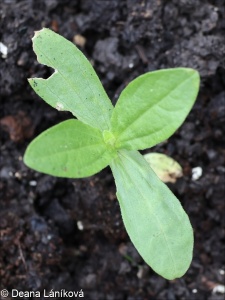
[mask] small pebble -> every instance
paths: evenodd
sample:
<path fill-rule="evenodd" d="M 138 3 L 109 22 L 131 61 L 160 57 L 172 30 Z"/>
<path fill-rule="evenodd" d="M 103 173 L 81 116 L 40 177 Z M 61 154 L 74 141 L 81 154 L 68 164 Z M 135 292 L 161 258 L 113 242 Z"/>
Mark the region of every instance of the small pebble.
<path fill-rule="evenodd" d="M 199 179 L 202 175 L 202 168 L 200 167 L 196 167 L 192 169 L 192 180 L 195 181 Z"/>
<path fill-rule="evenodd" d="M 82 221 L 77 221 L 77 225 L 78 229 L 82 231 L 84 228 Z"/>
<path fill-rule="evenodd" d="M 219 285 L 221 284 L 217 285 L 213 288 L 212 294 L 220 293 L 221 294 L 225 294 L 225 286 L 223 285 Z"/>
<path fill-rule="evenodd" d="M 0 43 L 0 53 L 2 54 L 2 58 L 5 58 L 3 59 L 7 58 L 8 50 L 7 46 L 5 45 L 1 42 Z"/>
<path fill-rule="evenodd" d="M 73 42 L 78 46 L 79 46 L 83 48 L 85 46 L 86 42 L 86 38 L 83 36 L 79 34 L 76 34 L 73 38 Z"/>
<path fill-rule="evenodd" d="M 129 68 L 133 68 L 134 66 L 134 64 L 133 63 L 129 63 L 128 67 L 129 65 Z"/>
<path fill-rule="evenodd" d="M 23 178 L 22 177 L 21 173 L 17 172 L 15 172 L 14 176 L 19 179 Z"/>
<path fill-rule="evenodd" d="M 30 186 L 36 186 L 37 184 L 38 183 L 34 180 L 31 180 L 29 183 Z"/>

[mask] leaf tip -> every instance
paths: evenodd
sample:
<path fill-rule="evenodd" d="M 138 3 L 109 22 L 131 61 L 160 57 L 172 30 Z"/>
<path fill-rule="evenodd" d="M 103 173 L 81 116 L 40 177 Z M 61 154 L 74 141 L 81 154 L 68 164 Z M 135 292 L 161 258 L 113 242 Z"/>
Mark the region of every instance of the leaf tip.
<path fill-rule="evenodd" d="M 193 87 L 195 87 L 197 91 L 199 90 L 200 82 L 200 75 L 198 71 L 198 70 L 191 68 L 184 68 L 184 69 L 186 73 L 186 74 L 190 75 L 191 80 L 192 80 Z"/>
<path fill-rule="evenodd" d="M 34 43 L 36 39 L 41 37 L 41 34 L 43 34 L 47 31 L 48 32 L 52 30 L 49 29 L 44 27 L 40 30 L 36 31 L 34 31 L 34 35 L 32 39 L 33 44 Z"/>
<path fill-rule="evenodd" d="M 32 39 L 33 43 L 36 37 L 37 38 L 40 34 L 40 32 L 41 30 L 37 31 L 34 31 L 34 35 Z"/>
<path fill-rule="evenodd" d="M 191 68 L 185 68 L 186 73 L 188 73 L 197 77 L 200 78 L 200 76 L 198 70 Z"/>

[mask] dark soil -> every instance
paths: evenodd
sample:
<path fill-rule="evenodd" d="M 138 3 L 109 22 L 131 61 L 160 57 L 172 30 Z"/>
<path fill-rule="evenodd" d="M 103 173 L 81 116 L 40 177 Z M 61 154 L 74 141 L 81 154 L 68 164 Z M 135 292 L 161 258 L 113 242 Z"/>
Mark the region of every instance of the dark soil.
<path fill-rule="evenodd" d="M 85 299 L 107 300 L 120 299 L 134 300 L 139 299 L 188 299 L 224 299 L 224 294 L 217 291 L 219 285 L 224 285 L 224 271 L 225 265 L 224 246 L 225 239 L 224 216 L 224 134 L 221 130 L 225 120 L 224 93 L 225 80 L 224 59 L 224 25 L 222 21 L 224 2 L 220 0 L 126 0 L 84 0 L 80 1 L 38 0 L 1 0 L 1 35 L 0 40 L 9 50 L 6 58 L 1 57 L 1 86 L 0 123 L 1 129 L 0 198 L 0 266 L 1 272 L 0 289 L 27 291 L 59 290 L 76 291 L 83 290 Z M 178 197 L 190 217 L 195 233 L 194 259 L 188 272 L 180 279 L 168 281 L 155 274 L 143 261 L 128 238 L 122 222 L 115 194 L 115 185 L 109 168 L 90 178 L 73 180 L 61 179 L 41 174 L 27 168 L 23 163 L 22 157 L 29 142 L 42 131 L 63 120 L 71 118 L 71 114 L 55 111 L 34 93 L 27 82 L 27 77 L 47 77 L 52 73 L 49 69 L 37 63 L 31 42 L 34 30 L 49 27 L 72 41 L 77 34 L 85 37 L 86 43 L 81 48 L 93 64 L 114 104 L 121 91 L 130 80 L 147 71 L 178 66 L 198 68 L 201 75 L 201 88 L 196 104 L 182 127 L 166 142 L 157 146 L 152 150 L 168 154 L 177 160 L 184 167 L 184 177 L 169 186 Z M 197 181 L 193 181 L 191 172 L 194 167 L 201 167 L 204 173 Z"/>

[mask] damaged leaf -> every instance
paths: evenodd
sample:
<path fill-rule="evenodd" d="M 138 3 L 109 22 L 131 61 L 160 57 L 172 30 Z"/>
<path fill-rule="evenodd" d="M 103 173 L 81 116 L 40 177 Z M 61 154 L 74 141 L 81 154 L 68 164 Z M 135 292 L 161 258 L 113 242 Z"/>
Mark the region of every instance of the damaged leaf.
<path fill-rule="evenodd" d="M 161 180 L 166 183 L 167 182 L 175 183 L 177 179 L 183 176 L 182 167 L 175 160 L 168 156 L 164 154 L 158 153 L 152 153 L 154 152 L 143 155 L 143 156 L 149 164 L 152 169 Z"/>
<path fill-rule="evenodd" d="M 89 61 L 75 45 L 61 36 L 46 28 L 36 32 L 33 38 L 33 48 L 39 62 L 52 68 L 56 71 L 47 79 L 37 78 L 28 79 L 30 84 L 37 94 L 53 107 L 59 110 L 69 111 L 81 121 L 93 127 L 103 130 L 110 128 L 110 119 L 113 107 L 97 75 Z"/>

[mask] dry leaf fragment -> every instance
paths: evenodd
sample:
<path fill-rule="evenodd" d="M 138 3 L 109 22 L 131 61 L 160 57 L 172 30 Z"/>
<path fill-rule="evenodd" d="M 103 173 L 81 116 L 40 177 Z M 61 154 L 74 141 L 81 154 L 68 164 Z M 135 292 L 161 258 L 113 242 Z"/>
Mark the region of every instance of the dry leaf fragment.
<path fill-rule="evenodd" d="M 158 153 L 149 153 L 144 155 L 144 157 L 158 177 L 164 182 L 168 182 L 175 183 L 177 179 L 183 176 L 182 168 L 175 160 L 168 156 L 164 154 Z"/>

